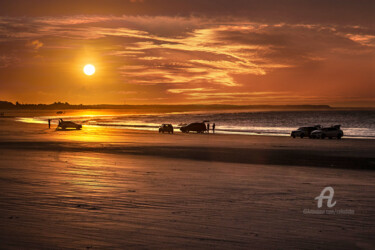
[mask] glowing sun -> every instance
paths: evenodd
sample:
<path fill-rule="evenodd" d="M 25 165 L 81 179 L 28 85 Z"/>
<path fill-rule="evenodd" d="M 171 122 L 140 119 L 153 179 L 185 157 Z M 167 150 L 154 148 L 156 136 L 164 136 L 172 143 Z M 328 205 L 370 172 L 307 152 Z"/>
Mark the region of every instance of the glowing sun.
<path fill-rule="evenodd" d="M 83 70 L 86 75 L 93 75 L 95 72 L 95 66 L 91 64 L 88 64 L 84 66 Z"/>

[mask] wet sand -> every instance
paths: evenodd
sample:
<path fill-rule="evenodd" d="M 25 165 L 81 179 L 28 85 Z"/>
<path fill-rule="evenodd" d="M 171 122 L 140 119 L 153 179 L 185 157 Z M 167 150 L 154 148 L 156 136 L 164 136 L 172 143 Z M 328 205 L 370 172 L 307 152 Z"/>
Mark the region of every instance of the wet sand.
<path fill-rule="evenodd" d="M 374 235 L 375 189 L 374 179 L 375 143 L 371 140 L 322 140 L 294 139 L 287 137 L 179 134 L 170 135 L 150 132 L 87 127 L 80 131 L 56 131 L 39 124 L 28 124 L 16 122 L 11 119 L 1 119 L 0 124 L 0 186 L 2 191 L 0 197 L 0 240 L 2 248 L 65 248 L 92 249 L 129 248 L 218 248 L 222 249 L 297 248 L 307 249 L 328 248 L 352 249 L 356 248 L 371 249 L 375 247 Z M 334 199 L 337 203 L 334 210 L 352 210 L 355 214 L 303 214 L 306 209 L 317 209 L 316 198 L 325 186 L 332 186 L 335 191 Z"/>

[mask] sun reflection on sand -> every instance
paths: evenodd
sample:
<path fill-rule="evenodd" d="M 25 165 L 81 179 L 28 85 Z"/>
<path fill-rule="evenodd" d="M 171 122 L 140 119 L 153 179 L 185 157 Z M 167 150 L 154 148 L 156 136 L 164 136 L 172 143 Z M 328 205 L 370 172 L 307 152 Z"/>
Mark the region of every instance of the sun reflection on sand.
<path fill-rule="evenodd" d="M 127 199 L 126 197 L 137 195 L 134 190 L 142 187 L 145 185 L 135 178 L 141 173 L 133 170 L 133 158 L 124 159 L 114 158 L 110 155 L 100 154 L 88 154 L 84 153 L 72 154 L 63 153 L 58 156 L 59 162 L 63 163 L 62 168 L 56 168 L 55 182 L 60 183 L 65 183 L 64 191 L 60 196 L 68 202 L 82 204 L 85 199 L 85 205 L 95 205 L 96 208 L 103 208 L 103 203 L 110 197 L 114 197 L 114 199 Z"/>
<path fill-rule="evenodd" d="M 107 141 L 106 136 L 101 133 L 98 133 L 100 129 L 101 128 L 91 127 L 83 127 L 83 129 L 79 131 L 59 131 L 59 136 L 63 134 L 64 139 L 71 140 L 76 140 L 85 142 L 102 141 Z"/>
<path fill-rule="evenodd" d="M 41 120 L 29 117 L 24 117 L 16 119 L 21 122 L 28 123 L 40 124 L 44 124 L 48 123 L 48 122 Z"/>
<path fill-rule="evenodd" d="M 62 131 L 58 131 L 58 134 L 55 136 L 61 139 L 70 141 L 89 142 L 107 143 L 120 141 L 119 140 L 119 139 L 111 129 L 95 126 L 85 126 L 84 124 L 82 130 Z M 125 139 L 124 137 L 121 141 Z"/>
<path fill-rule="evenodd" d="M 103 189 L 111 187 L 109 185 L 102 182 L 101 176 L 106 175 L 105 170 L 102 166 L 106 164 L 102 158 L 95 157 L 91 156 L 82 156 L 77 157 L 71 157 L 64 159 L 69 166 L 68 168 L 64 168 L 62 172 L 64 173 L 63 176 L 69 176 L 68 183 L 73 184 L 76 188 L 79 187 L 79 189 L 89 189 L 93 190 L 98 188 L 103 191 Z"/>

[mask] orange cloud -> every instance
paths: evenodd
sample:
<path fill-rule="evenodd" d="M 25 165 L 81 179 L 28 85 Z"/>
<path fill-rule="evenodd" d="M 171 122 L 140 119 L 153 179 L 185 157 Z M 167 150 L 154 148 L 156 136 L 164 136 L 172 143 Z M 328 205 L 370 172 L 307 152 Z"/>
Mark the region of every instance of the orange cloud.
<path fill-rule="evenodd" d="M 41 49 L 40 48 L 44 45 L 41 41 L 37 40 L 32 40 L 34 41 L 30 41 L 26 43 L 26 46 L 35 50 Z"/>

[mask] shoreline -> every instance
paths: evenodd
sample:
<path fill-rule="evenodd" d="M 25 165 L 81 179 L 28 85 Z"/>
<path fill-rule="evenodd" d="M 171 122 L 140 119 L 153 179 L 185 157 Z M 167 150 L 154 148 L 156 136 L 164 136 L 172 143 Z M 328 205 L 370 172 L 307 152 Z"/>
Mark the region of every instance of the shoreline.
<path fill-rule="evenodd" d="M 90 127 L 109 128 L 120 129 L 122 130 L 127 129 L 131 130 L 152 131 L 157 132 L 158 125 L 126 124 L 102 124 L 83 124 L 84 127 Z M 214 134 L 233 135 L 259 136 L 267 136 L 286 137 L 290 137 L 290 134 L 276 133 L 254 132 L 250 132 L 238 130 L 234 130 L 216 129 Z M 7 117 L 10 118 L 14 118 L 15 121 L 24 123 L 35 124 L 43 124 L 47 125 L 48 123 L 47 121 L 37 120 L 31 120 L 31 118 L 25 117 Z M 344 135 L 344 139 L 357 139 L 364 140 L 362 139 L 374 140 L 375 138 L 370 136 L 366 137 L 362 136 L 352 136 Z M 175 127 L 175 132 L 181 133 L 178 126 Z M 66 117 L 69 119 L 73 117 Z M 52 119 L 58 119 L 57 117 Z M 65 120 L 65 117 L 61 117 L 64 118 Z M 298 139 L 300 138 L 295 138 Z"/>
<path fill-rule="evenodd" d="M 315 110 L 311 110 L 311 115 L 299 112 L 302 110 L 293 111 L 285 110 L 286 114 L 279 110 L 241 110 L 231 111 L 228 117 L 227 110 L 216 112 L 208 111 L 170 112 L 162 114 L 156 110 L 92 109 L 91 109 L 90 110 L 19 110 L 6 112 L 7 116 L 12 116 L 17 120 L 21 120 L 28 123 L 43 123 L 47 125 L 47 119 L 54 119 L 51 124 L 56 124 L 56 120 L 60 118 L 75 121 L 85 126 L 98 126 L 106 128 L 127 129 L 149 131 L 157 130 L 161 123 L 170 123 L 174 125 L 176 132 L 179 132 L 178 126 L 182 123 L 187 123 L 201 121 L 203 118 L 212 122 L 216 122 L 216 133 L 220 134 L 239 135 L 247 135 L 274 136 L 289 137 L 291 131 L 303 126 L 315 124 L 320 124 L 327 128 L 333 124 L 342 124 L 345 139 L 360 139 L 358 140 L 368 139 L 375 140 L 375 129 L 371 122 L 375 114 L 370 110 L 362 110 L 357 113 L 352 114 L 354 118 L 344 124 L 342 123 L 351 111 L 344 112 L 336 110 L 332 110 L 336 116 L 336 121 L 328 119 L 330 113 L 323 114 L 321 118 L 309 119 L 312 117 L 319 116 L 320 112 Z M 363 124 L 356 122 L 357 116 L 362 117 L 367 114 L 361 112 L 369 112 L 370 118 L 369 123 Z M 275 117 L 282 120 L 278 122 L 271 122 Z M 63 112 L 62 114 L 56 114 L 56 111 Z M 243 118 L 250 119 L 246 122 Z M 283 119 L 287 116 L 288 120 Z"/>
<path fill-rule="evenodd" d="M 217 134 L 200 134 L 190 133 L 160 134 L 156 131 L 94 127 L 85 127 L 81 130 L 63 131 L 45 128 L 43 124 L 23 123 L 9 120 L 3 124 L 2 135 L 0 133 L 0 149 L 5 150 L 47 151 L 54 152 L 82 152 L 105 153 L 121 155 L 140 155 L 156 157 L 232 163 L 319 167 L 375 170 L 375 158 L 373 154 L 375 147 L 372 139 L 354 139 L 344 138 L 340 140 L 317 140 L 293 138 L 284 136 L 243 135 Z M 6 133 L 7 128 L 15 130 L 14 132 Z"/>
<path fill-rule="evenodd" d="M 141 132 L 153 134 L 158 134 L 157 130 L 158 126 L 152 127 L 149 129 L 142 129 L 148 125 L 110 125 L 108 126 L 83 124 L 82 130 L 89 128 L 97 128 L 103 131 L 107 129 L 128 132 Z M 261 138 L 265 137 L 278 138 L 293 138 L 288 134 L 271 134 L 273 133 L 266 134 L 243 132 L 223 132 L 219 129 L 215 129 L 215 133 L 203 133 L 202 135 L 228 136 L 236 136 L 257 137 Z M 327 139 L 322 140 L 322 139 L 301 138 L 294 138 L 292 139 L 298 141 L 301 140 L 332 141 L 351 140 L 370 141 L 372 142 L 375 138 L 375 137 L 357 137 L 344 135 L 340 140 L 334 139 L 331 140 Z M 38 125 L 42 130 L 45 126 L 47 130 L 56 130 L 56 127 L 50 126 L 52 127 L 48 129 L 48 122 L 31 122 L 16 120 L 23 117 L 9 117 L 4 120 L 13 120 L 13 122 L 17 123 L 33 125 Z M 176 127 L 174 133 L 181 134 L 185 134 L 178 129 Z M 192 133 L 187 133 L 187 135 L 198 135 L 194 132 L 190 132 Z M 54 126 L 57 124 L 53 124 Z"/>

